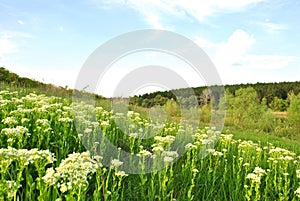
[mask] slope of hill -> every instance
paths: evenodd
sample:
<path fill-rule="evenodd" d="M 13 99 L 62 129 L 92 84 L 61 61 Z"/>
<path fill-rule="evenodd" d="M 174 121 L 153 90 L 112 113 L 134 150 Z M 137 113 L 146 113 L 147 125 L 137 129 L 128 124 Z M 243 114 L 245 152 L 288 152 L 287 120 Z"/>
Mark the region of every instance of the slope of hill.
<path fill-rule="evenodd" d="M 62 87 L 58 87 L 51 84 L 47 84 L 27 78 L 21 77 L 14 73 L 9 71 L 3 67 L 0 67 L 0 89 L 4 89 L 17 90 L 23 93 L 29 93 L 33 91 L 37 93 L 43 93 L 49 95 L 54 95 L 58 96 L 71 98 L 73 93 L 73 89 L 69 89 Z M 246 84 L 242 84 L 226 85 L 224 86 L 226 90 L 234 95 L 236 91 L 242 88 L 253 87 L 257 93 L 260 101 L 265 98 L 267 104 L 270 105 L 274 99 L 284 100 L 284 101 L 288 98 L 288 94 L 291 93 L 297 94 L 300 93 L 300 80 L 295 82 L 264 83 Z M 151 107 L 155 105 L 161 105 L 166 104 L 167 100 L 172 99 L 176 100 L 173 91 L 157 91 L 159 92 L 147 93 L 142 95 L 130 97 L 130 104 L 145 107 Z M 206 86 L 194 87 L 193 89 L 200 102 L 203 97 L 203 93 L 205 93 Z M 176 89 L 176 94 L 185 97 L 188 90 L 183 88 L 184 89 Z M 97 99 L 106 99 L 100 95 L 95 95 Z"/>
<path fill-rule="evenodd" d="M 24 77 L 20 77 L 20 76 L 14 73 L 9 71 L 3 67 L 0 67 L 0 89 L 8 89 L 12 90 L 17 89 L 21 92 L 24 93 L 29 93 L 33 91 L 37 93 L 44 93 L 48 95 L 55 95 L 59 96 L 68 97 L 72 94 L 72 90 L 61 87 L 57 87 L 57 86 L 51 84 L 47 84 L 37 81 Z"/>

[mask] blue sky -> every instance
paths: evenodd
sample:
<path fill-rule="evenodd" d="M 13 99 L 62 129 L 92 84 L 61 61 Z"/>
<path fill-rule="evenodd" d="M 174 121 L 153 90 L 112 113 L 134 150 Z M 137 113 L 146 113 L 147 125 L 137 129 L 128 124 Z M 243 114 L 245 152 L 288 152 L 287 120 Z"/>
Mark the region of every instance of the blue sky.
<path fill-rule="evenodd" d="M 141 29 L 158 29 L 169 30 L 180 34 L 196 42 L 209 56 L 218 70 L 224 84 L 266 82 L 293 81 L 300 81 L 300 28 L 299 24 L 300 14 L 300 0 L 225 0 L 221 1 L 213 0 L 209 1 L 195 0 L 86 0 L 79 1 L 47 0 L 42 1 L 36 0 L 0 0 L 0 65 L 23 76 L 58 85 L 73 88 L 80 69 L 87 58 L 96 48 L 108 40 L 123 33 Z M 143 58 L 150 56 L 145 54 L 132 57 L 130 61 L 124 61 L 118 65 L 164 64 L 169 58 L 165 55 L 157 55 L 148 60 Z M 106 86 L 101 93 L 109 97 L 114 85 L 107 82 L 102 84 Z M 117 80 L 121 78 L 122 74 L 109 73 L 107 80 Z M 204 83 L 194 78 L 190 78 L 190 86 L 196 86 Z M 186 73 L 186 78 L 191 77 L 185 69 L 181 71 Z M 181 66 L 182 70 L 189 67 Z"/>

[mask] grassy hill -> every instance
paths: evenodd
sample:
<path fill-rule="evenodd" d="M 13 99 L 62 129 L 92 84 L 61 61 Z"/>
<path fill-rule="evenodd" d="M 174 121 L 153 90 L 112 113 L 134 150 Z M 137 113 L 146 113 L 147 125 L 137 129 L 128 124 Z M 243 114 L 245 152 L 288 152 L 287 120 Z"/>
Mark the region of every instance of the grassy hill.
<path fill-rule="evenodd" d="M 286 117 L 286 111 L 284 112 L 285 116 L 281 116 L 273 112 L 273 115 L 264 109 L 266 116 L 262 115 L 260 112 L 258 117 L 247 117 L 247 112 L 244 113 L 244 124 L 229 113 L 236 113 L 232 110 L 238 107 L 239 102 L 234 104 L 238 105 L 231 108 L 227 108 L 227 118 L 225 123 L 226 129 L 229 129 L 235 132 L 239 138 L 256 140 L 254 139 L 262 140 L 267 139 L 268 142 L 271 139 L 277 143 L 282 142 L 285 144 L 289 144 L 295 147 L 295 144 L 286 139 L 281 141 L 282 137 L 289 138 L 286 134 L 294 133 L 293 139 L 298 136 L 297 131 L 293 130 L 291 131 L 289 123 Z M 74 90 L 43 83 L 27 78 L 21 77 L 14 73 L 9 71 L 3 67 L 0 67 L 0 90 L 18 91 L 19 96 L 24 96 L 35 91 L 36 94 L 45 94 L 49 96 L 55 96 L 65 98 L 71 101 Z M 261 100 L 264 98 L 269 99 L 271 104 L 275 96 L 279 105 L 283 100 L 285 111 L 289 105 L 284 103 L 289 103 L 287 99 L 288 93 L 291 91 L 296 94 L 300 92 L 300 82 L 283 82 L 281 83 L 265 83 L 247 84 L 225 85 L 227 92 L 234 95 L 231 99 L 233 101 L 237 100 L 235 92 L 239 90 L 251 87 L 255 90 L 258 96 L 259 102 L 254 103 L 256 108 L 251 111 L 252 115 L 261 107 Z M 148 115 L 149 110 L 147 107 L 157 104 L 164 105 L 165 102 L 173 97 L 171 91 L 167 91 L 163 92 L 157 92 L 131 97 L 130 100 L 131 104 L 130 109 L 140 113 L 144 117 Z M 107 110 L 111 110 L 111 99 L 107 99 L 99 95 L 91 94 L 90 95 L 96 99 L 95 104 L 100 105 Z M 200 109 L 200 115 L 206 118 L 205 123 L 209 123 L 210 119 L 211 108 L 206 105 Z M 193 89 L 200 98 L 202 92 L 207 87 L 198 87 Z M 262 123 L 254 121 L 250 127 L 249 123 L 254 119 L 261 118 L 261 115 L 265 117 Z M 183 95 L 186 89 L 177 89 L 177 92 L 181 91 Z M 272 136 L 273 137 L 265 138 L 265 134 Z M 227 93 L 227 100 L 230 101 L 230 98 Z M 145 108 L 145 102 L 148 104 Z M 261 124 L 265 124 L 266 121 L 267 126 Z"/>
<path fill-rule="evenodd" d="M 17 89 L 22 93 L 26 94 L 31 92 L 33 91 L 39 94 L 43 93 L 47 95 L 55 95 L 65 97 L 69 97 L 73 94 L 72 93 L 73 90 L 64 88 L 63 87 L 59 87 L 52 84 L 47 84 L 31 79 L 25 77 L 21 77 L 18 75 L 14 73 L 9 71 L 3 67 L 0 67 L 0 89 L 6 89 L 13 90 Z"/>
<path fill-rule="evenodd" d="M 31 79 L 25 77 L 21 77 L 15 73 L 11 72 L 3 67 L 0 67 L 0 90 L 17 91 L 18 91 L 19 96 L 23 96 L 33 92 L 37 94 L 44 94 L 48 96 L 55 96 L 65 98 L 71 100 L 73 95 L 73 92 L 76 91 L 76 93 L 80 93 L 80 91 L 66 88 L 67 87 L 56 86 L 52 84 L 47 84 Z M 110 103 L 109 99 L 107 99 L 100 95 L 94 94 L 89 94 L 94 97 L 95 97 L 96 103 L 102 105 L 104 108 L 109 109 L 110 105 Z"/>

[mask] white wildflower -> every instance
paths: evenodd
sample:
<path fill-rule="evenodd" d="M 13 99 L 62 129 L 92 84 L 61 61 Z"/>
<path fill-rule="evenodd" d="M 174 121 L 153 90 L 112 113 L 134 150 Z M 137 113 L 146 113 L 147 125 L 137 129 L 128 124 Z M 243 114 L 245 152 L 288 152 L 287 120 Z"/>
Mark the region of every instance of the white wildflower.
<path fill-rule="evenodd" d="M 249 173 L 246 177 L 246 179 L 249 179 L 255 183 L 260 183 L 261 179 L 259 176 L 254 173 Z"/>
<path fill-rule="evenodd" d="M 59 118 L 58 121 L 61 122 L 65 123 L 69 123 L 73 122 L 73 119 L 68 117 L 63 117 L 65 118 Z"/>
<path fill-rule="evenodd" d="M 300 178 L 300 169 L 297 169 L 296 172 L 296 177 L 299 178 Z"/>
<path fill-rule="evenodd" d="M 118 171 L 114 174 L 119 177 L 125 177 L 129 175 L 127 174 L 123 171 Z"/>
<path fill-rule="evenodd" d="M 188 149 L 186 150 L 191 149 L 196 149 L 197 147 L 197 146 L 191 143 L 189 143 L 185 145 L 185 149 Z"/>
<path fill-rule="evenodd" d="M 297 197 L 300 198 L 300 186 L 299 189 L 298 187 L 296 191 L 294 191 L 294 192 Z"/>
<path fill-rule="evenodd" d="M 165 156 L 164 158 L 164 162 L 168 163 L 172 163 L 174 160 L 174 158 L 173 157 Z"/>
<path fill-rule="evenodd" d="M 163 154 L 164 156 L 168 156 L 173 158 L 177 158 L 179 156 L 177 152 L 178 151 L 164 151 Z"/>
<path fill-rule="evenodd" d="M 259 167 L 255 167 L 254 171 L 253 172 L 259 176 L 261 177 L 261 176 L 266 174 L 266 171 L 263 169 Z"/>
<path fill-rule="evenodd" d="M 222 152 L 216 151 L 213 153 L 213 156 L 223 156 L 224 154 Z"/>
<path fill-rule="evenodd" d="M 60 187 L 60 191 L 63 193 L 67 191 L 68 189 L 66 185 L 66 184 L 63 183 Z"/>
<path fill-rule="evenodd" d="M 199 170 L 195 168 L 192 170 L 192 172 L 197 173 L 199 172 Z"/>
<path fill-rule="evenodd" d="M 85 134 L 89 134 L 92 133 L 93 130 L 90 128 L 86 128 L 84 131 Z"/>
<path fill-rule="evenodd" d="M 156 146 L 153 146 L 152 151 L 155 152 L 163 152 L 164 150 L 164 149 L 161 145 L 153 144 Z"/>
<path fill-rule="evenodd" d="M 129 136 L 131 138 L 137 138 L 138 136 L 138 134 L 136 133 L 130 133 Z"/>
<path fill-rule="evenodd" d="M 290 161 L 294 160 L 294 158 L 290 156 L 286 156 L 281 159 L 285 160 Z"/>
<path fill-rule="evenodd" d="M 54 185 L 57 181 L 56 177 L 55 176 L 55 169 L 54 171 L 53 167 L 49 168 L 46 170 L 46 175 L 43 177 L 42 178 L 46 184 L 50 185 Z"/>
<path fill-rule="evenodd" d="M 18 124 L 18 122 L 15 117 L 6 117 L 6 118 L 1 121 L 1 122 L 10 126 L 13 126 Z"/>
<path fill-rule="evenodd" d="M 103 127 L 108 127 L 110 125 L 109 122 L 110 121 L 103 121 L 99 124 Z"/>
<path fill-rule="evenodd" d="M 210 148 L 205 151 L 208 153 L 214 153 L 215 151 L 215 149 Z"/>
<path fill-rule="evenodd" d="M 142 150 L 138 153 L 142 156 L 148 156 L 152 155 L 152 153 L 146 150 Z"/>
<path fill-rule="evenodd" d="M 117 168 L 123 164 L 123 162 L 117 159 L 113 159 L 111 162 L 111 168 Z"/>

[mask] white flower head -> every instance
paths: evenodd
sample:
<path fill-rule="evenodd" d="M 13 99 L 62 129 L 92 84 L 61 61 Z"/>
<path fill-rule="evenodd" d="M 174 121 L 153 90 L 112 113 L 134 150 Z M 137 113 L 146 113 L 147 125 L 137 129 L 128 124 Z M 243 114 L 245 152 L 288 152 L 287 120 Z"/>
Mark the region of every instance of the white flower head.
<path fill-rule="evenodd" d="M 138 153 L 142 156 L 151 156 L 152 154 L 152 153 L 146 150 L 142 150 Z"/>
<path fill-rule="evenodd" d="M 152 149 L 153 152 L 163 152 L 164 150 L 164 148 L 160 145 L 156 145 L 155 143 L 156 147 L 155 145 Z"/>
<path fill-rule="evenodd" d="M 187 150 L 192 149 L 196 149 L 197 147 L 197 146 L 191 143 L 189 143 L 185 145 L 185 149 Z"/>
<path fill-rule="evenodd" d="M 259 176 L 261 177 L 262 176 L 266 174 L 266 171 L 263 169 L 259 167 L 255 167 L 254 171 L 253 172 Z"/>
<path fill-rule="evenodd" d="M 296 177 L 299 178 L 300 178 L 300 169 L 297 169 L 296 172 Z"/>
<path fill-rule="evenodd" d="M 192 170 L 192 172 L 197 173 L 199 172 L 199 170 L 195 168 Z"/>
<path fill-rule="evenodd" d="M 260 183 L 261 179 L 257 174 L 253 173 L 249 173 L 246 177 L 246 179 L 248 179 L 254 182 L 255 183 Z"/>
<path fill-rule="evenodd" d="M 111 168 L 117 168 L 123 164 L 123 162 L 117 159 L 113 159 L 111 162 Z"/>
<path fill-rule="evenodd" d="M 173 158 L 177 158 L 179 156 L 177 152 L 178 151 L 164 151 L 163 154 L 164 156 L 168 156 Z"/>
<path fill-rule="evenodd" d="M 114 174 L 119 177 L 125 177 L 129 175 L 127 174 L 123 171 L 118 171 Z"/>
<path fill-rule="evenodd" d="M 224 154 L 222 152 L 216 151 L 214 153 L 213 151 L 213 156 L 223 156 Z"/>
<path fill-rule="evenodd" d="M 130 133 L 129 136 L 131 138 L 138 138 L 138 134 L 136 133 Z"/>
<path fill-rule="evenodd" d="M 55 177 L 55 169 L 54 171 L 53 167 L 49 168 L 46 170 L 46 175 L 43 177 L 42 178 L 46 184 L 53 185 L 57 182 L 57 179 Z"/>
<path fill-rule="evenodd" d="M 67 191 L 68 189 L 66 185 L 66 184 L 63 183 L 60 187 L 60 191 L 63 193 Z"/>
<path fill-rule="evenodd" d="M 294 192 L 297 197 L 300 198 L 300 187 L 298 188 L 296 188 L 298 189 Z"/>
<path fill-rule="evenodd" d="M 169 156 L 165 156 L 164 158 L 164 162 L 167 163 L 172 163 L 174 160 L 174 158 Z"/>

